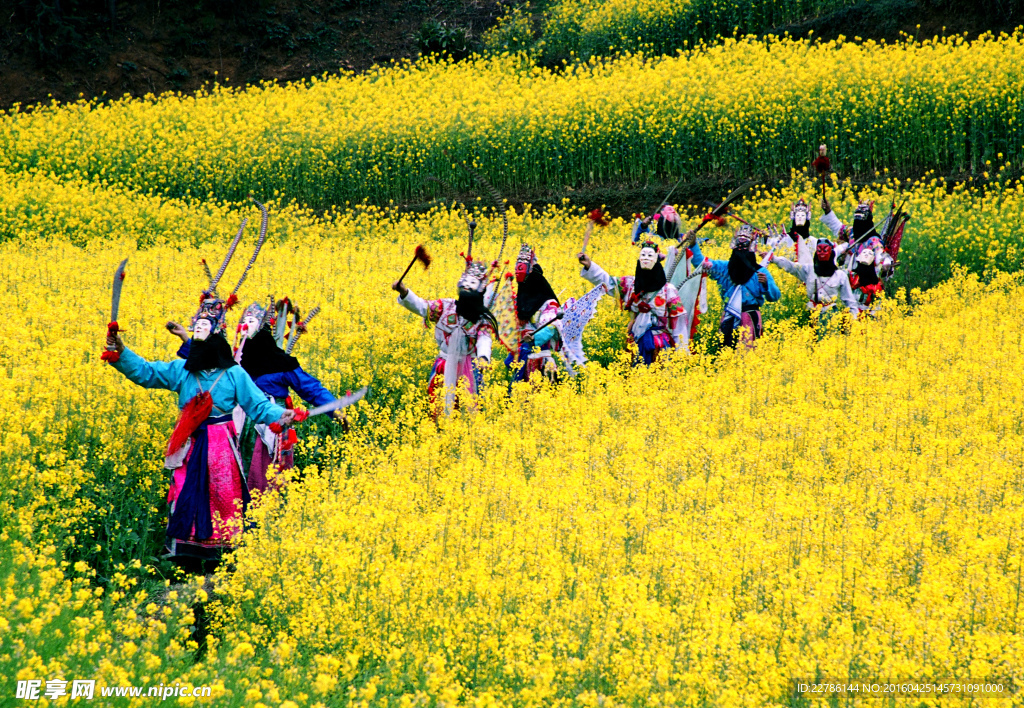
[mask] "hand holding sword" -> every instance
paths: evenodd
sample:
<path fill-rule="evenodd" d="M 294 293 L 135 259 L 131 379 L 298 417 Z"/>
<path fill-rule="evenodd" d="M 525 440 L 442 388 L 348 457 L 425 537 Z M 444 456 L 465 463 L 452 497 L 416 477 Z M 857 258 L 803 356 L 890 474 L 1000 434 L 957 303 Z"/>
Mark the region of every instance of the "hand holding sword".
<path fill-rule="evenodd" d="M 364 387 L 353 393 L 348 393 L 340 398 L 309 410 L 299 408 L 287 411 L 279 422 L 272 423 L 269 427 L 273 432 L 280 434 L 286 426 L 306 420 L 307 418 L 340 410 L 349 406 L 364 398 L 368 391 L 368 387 Z"/>
<path fill-rule="evenodd" d="M 111 316 L 107 329 L 106 348 L 101 356 L 101 360 L 111 363 L 117 362 L 125 348 L 119 334 L 121 330 L 117 321 L 118 317 L 120 298 L 126 271 L 127 257 L 118 265 L 113 278 Z"/>

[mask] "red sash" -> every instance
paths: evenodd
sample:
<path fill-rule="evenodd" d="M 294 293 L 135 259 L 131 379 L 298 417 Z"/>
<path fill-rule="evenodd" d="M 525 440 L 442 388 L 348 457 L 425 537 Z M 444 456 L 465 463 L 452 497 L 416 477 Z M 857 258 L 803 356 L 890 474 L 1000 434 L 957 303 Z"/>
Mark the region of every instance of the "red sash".
<path fill-rule="evenodd" d="M 210 392 L 224 374 L 223 370 L 211 386 L 210 391 L 203 391 L 199 385 L 198 376 L 196 376 L 196 384 L 199 391 L 182 409 L 168 444 L 166 456 L 170 456 L 178 452 L 203 421 L 209 417 L 212 411 L 212 397 Z"/>

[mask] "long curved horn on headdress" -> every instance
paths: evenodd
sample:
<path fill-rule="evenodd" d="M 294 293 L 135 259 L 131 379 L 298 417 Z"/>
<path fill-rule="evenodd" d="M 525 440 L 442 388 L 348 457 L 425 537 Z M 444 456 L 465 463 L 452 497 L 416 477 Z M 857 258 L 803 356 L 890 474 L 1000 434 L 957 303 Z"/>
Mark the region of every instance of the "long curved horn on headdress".
<path fill-rule="evenodd" d="M 209 290 L 211 294 L 215 294 L 216 287 L 223 275 L 228 265 L 234 254 L 243 234 L 245 228 L 248 222 L 246 217 L 242 222 L 240 227 L 233 241 L 225 258 L 217 272 L 214 278 L 210 281 Z"/>
<path fill-rule="evenodd" d="M 459 209 L 460 214 L 468 226 L 471 220 L 463 202 L 459 201 L 456 193 L 452 186 L 447 182 L 433 175 L 428 175 L 424 177 L 424 181 L 430 181 L 437 182 L 444 189 L 448 192 Z"/>
<path fill-rule="evenodd" d="M 297 326 L 296 330 L 290 338 L 285 350 L 286 354 L 291 354 L 294 348 L 296 342 L 302 334 L 304 334 L 309 323 L 321 310 L 320 305 L 316 305 L 309 313 Z"/>
<path fill-rule="evenodd" d="M 259 328 L 257 329 L 262 329 L 263 326 L 267 325 L 274 311 L 275 298 L 273 294 L 268 294 L 269 302 L 267 307 L 260 321 Z"/>
<path fill-rule="evenodd" d="M 207 263 L 205 259 L 201 259 L 201 264 L 208 282 L 212 282 L 213 278 L 212 274 Z"/>
<path fill-rule="evenodd" d="M 244 282 L 256 259 L 266 238 L 269 215 L 265 206 L 250 196 L 250 200 L 261 210 L 261 222 L 259 235 L 255 249 L 250 259 L 228 299 L 228 308 L 237 301 L 237 293 Z"/>
<path fill-rule="evenodd" d="M 496 189 L 488 182 L 484 176 L 468 165 L 463 164 L 463 166 L 489 194 L 493 201 L 496 208 L 500 211 L 503 221 L 503 236 L 498 255 L 495 260 L 500 262 L 507 239 L 509 230 L 507 210 L 504 200 Z"/>

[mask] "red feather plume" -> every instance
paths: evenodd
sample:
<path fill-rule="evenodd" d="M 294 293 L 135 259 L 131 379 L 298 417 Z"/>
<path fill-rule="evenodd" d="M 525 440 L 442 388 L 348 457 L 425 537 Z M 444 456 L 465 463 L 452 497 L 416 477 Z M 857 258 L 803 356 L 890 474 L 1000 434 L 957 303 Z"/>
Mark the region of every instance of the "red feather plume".
<path fill-rule="evenodd" d="M 593 209 L 589 215 L 589 219 L 597 225 L 602 227 L 610 225 L 610 220 L 604 215 L 600 209 Z"/>
<path fill-rule="evenodd" d="M 431 265 L 432 259 L 423 245 L 418 245 L 415 250 L 414 258 L 422 264 L 425 270 Z"/>
<path fill-rule="evenodd" d="M 823 175 L 831 170 L 830 158 L 826 156 L 819 156 L 812 162 L 812 166 L 815 168 L 819 175 Z"/>

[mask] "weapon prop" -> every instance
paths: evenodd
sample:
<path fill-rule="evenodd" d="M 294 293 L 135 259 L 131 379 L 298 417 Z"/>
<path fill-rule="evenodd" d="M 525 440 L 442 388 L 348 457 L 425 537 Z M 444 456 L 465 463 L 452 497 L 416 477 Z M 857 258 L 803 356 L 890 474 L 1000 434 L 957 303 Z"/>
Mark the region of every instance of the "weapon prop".
<path fill-rule="evenodd" d="M 812 165 L 815 169 L 821 181 L 822 189 L 822 198 L 825 199 L 825 180 L 826 176 L 831 170 L 831 164 L 830 159 L 827 155 L 827 145 L 821 144 L 818 150 L 818 156 L 812 161 Z"/>
<path fill-rule="evenodd" d="M 268 212 L 265 206 L 256 200 L 250 195 L 250 200 L 258 207 L 261 212 L 261 222 L 259 236 L 253 253 L 238 281 L 229 296 L 225 303 L 225 308 L 229 309 L 238 302 L 237 293 L 255 262 L 260 251 L 266 239 L 269 216 Z"/>
<path fill-rule="evenodd" d="M 563 311 L 559 311 L 554 318 L 550 320 L 543 325 L 537 328 L 530 333 L 531 338 L 535 338 L 537 334 L 556 322 L 562 320 L 565 316 Z M 519 362 L 519 348 L 517 348 L 515 354 L 514 361 Z"/>
<path fill-rule="evenodd" d="M 766 267 L 771 261 L 774 251 L 777 249 L 778 245 L 781 241 L 781 235 L 778 234 L 774 226 L 770 225 L 768 227 L 771 248 L 762 259 L 760 262 L 760 267 Z"/>
<path fill-rule="evenodd" d="M 416 247 L 413 258 L 398 281 L 400 285 L 410 271 L 412 267 L 416 262 L 420 262 L 425 270 L 431 265 L 432 259 L 422 244 Z"/>
<path fill-rule="evenodd" d="M 708 213 L 703 218 L 693 230 L 694 234 L 702 228 L 710 221 L 720 218 L 728 212 L 728 206 L 745 193 L 745 191 L 755 184 L 755 181 L 750 181 L 742 185 L 729 194 L 725 199 Z M 671 271 L 667 271 L 667 275 L 674 272 L 680 262 L 685 256 L 686 248 L 679 248 L 674 262 L 671 266 Z"/>
<path fill-rule="evenodd" d="M 715 221 L 717 226 L 724 226 L 726 217 L 734 219 L 744 224 L 751 225 L 751 223 L 740 217 L 731 211 L 728 211 L 716 218 L 708 218 L 707 221 Z M 705 205 L 713 208 L 717 206 L 715 203 L 705 199 Z"/>
<path fill-rule="evenodd" d="M 604 216 L 600 209 L 593 209 L 588 216 L 588 221 L 585 232 L 581 252 L 585 253 L 589 244 L 589 241 L 595 225 L 604 227 L 610 224 L 610 220 Z"/>
<path fill-rule="evenodd" d="M 290 308 L 290 303 L 287 296 L 276 305 L 276 324 L 274 336 L 279 347 L 284 344 L 284 336 L 287 323 L 287 318 Z"/>
<path fill-rule="evenodd" d="M 668 202 L 668 201 L 685 178 L 685 174 L 679 178 L 679 179 L 656 209 L 652 213 L 656 213 L 660 211 Z"/>
<path fill-rule="evenodd" d="M 289 340 L 286 348 L 285 353 L 290 355 L 299 337 L 306 332 L 309 323 L 321 310 L 320 306 L 318 305 L 311 310 L 304 320 L 298 323 Z"/>
<path fill-rule="evenodd" d="M 111 317 L 108 324 L 107 333 L 107 337 L 115 337 L 121 330 L 118 324 L 118 317 L 120 300 L 125 276 L 125 270 L 128 258 L 122 260 L 116 269 L 113 277 L 112 292 Z M 116 345 L 110 345 L 101 355 L 101 360 L 113 363 L 119 361 L 120 353 L 115 349 Z"/>
<path fill-rule="evenodd" d="M 501 214 L 503 222 L 503 236 L 498 256 L 494 259 L 494 263 L 500 262 L 503 255 L 504 248 L 507 240 L 509 229 L 507 211 L 504 200 L 499 193 L 483 175 L 473 168 L 462 162 L 457 163 L 479 184 L 483 187 L 490 197 Z M 450 160 L 451 158 L 446 149 L 441 150 Z"/>
<path fill-rule="evenodd" d="M 240 227 L 233 240 L 228 252 L 223 261 L 214 278 L 210 281 L 208 290 L 211 295 L 216 295 L 216 287 L 223 275 L 229 263 L 232 258 L 241 239 L 245 228 L 248 222 L 246 217 L 242 222 Z"/>
<path fill-rule="evenodd" d="M 295 410 L 294 423 L 299 423 L 311 417 L 328 413 L 345 408 L 355 403 L 364 398 L 370 387 L 365 387 L 353 393 L 351 392 L 340 398 L 308 410 L 299 408 Z M 276 422 L 268 426 L 272 431 L 278 434 L 282 433 L 285 427 Z"/>

